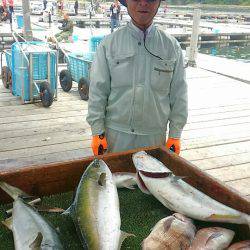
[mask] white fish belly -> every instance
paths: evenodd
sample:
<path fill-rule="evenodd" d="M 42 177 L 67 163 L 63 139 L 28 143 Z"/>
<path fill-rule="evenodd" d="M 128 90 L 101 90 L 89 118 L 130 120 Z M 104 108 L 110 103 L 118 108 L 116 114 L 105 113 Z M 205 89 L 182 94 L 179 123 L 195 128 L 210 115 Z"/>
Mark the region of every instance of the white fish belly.
<path fill-rule="evenodd" d="M 247 215 L 224 205 L 211 198 L 180 179 L 176 182 L 172 182 L 170 177 L 158 179 L 150 178 L 145 176 L 141 174 L 142 179 L 149 190 L 160 202 L 171 210 L 178 212 L 195 219 L 206 220 L 213 220 L 208 218 L 212 215 L 221 215 L 230 216 L 225 219 L 220 219 L 220 221 L 225 222 L 230 222 L 235 223 L 242 224 L 246 223 L 246 219 Z"/>
<path fill-rule="evenodd" d="M 121 234 L 120 227 L 121 223 L 119 207 L 119 202 L 117 190 L 116 186 L 114 184 L 112 178 L 107 178 L 106 182 L 106 186 L 103 191 L 99 192 L 98 201 L 98 229 L 100 237 L 100 250 L 117 250 L 119 247 L 120 236 Z"/>

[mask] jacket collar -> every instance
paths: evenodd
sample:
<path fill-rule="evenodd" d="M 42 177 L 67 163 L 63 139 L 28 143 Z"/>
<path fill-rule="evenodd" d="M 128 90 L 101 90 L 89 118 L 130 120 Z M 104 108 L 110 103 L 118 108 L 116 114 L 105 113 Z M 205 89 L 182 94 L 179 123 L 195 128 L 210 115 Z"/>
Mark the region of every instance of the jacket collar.
<path fill-rule="evenodd" d="M 142 41 L 144 39 L 144 35 L 146 35 L 146 38 L 153 36 L 153 35 L 155 31 L 155 26 L 153 22 L 150 26 L 149 26 L 145 32 L 144 32 L 132 23 L 132 21 L 130 21 L 127 26 L 129 30 L 132 34 L 137 40 Z"/>

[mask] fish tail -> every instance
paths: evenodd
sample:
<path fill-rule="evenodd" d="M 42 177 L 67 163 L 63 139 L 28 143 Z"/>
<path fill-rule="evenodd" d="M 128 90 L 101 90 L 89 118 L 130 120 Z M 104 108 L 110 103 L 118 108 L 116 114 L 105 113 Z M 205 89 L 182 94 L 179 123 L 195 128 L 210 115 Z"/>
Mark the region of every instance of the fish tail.
<path fill-rule="evenodd" d="M 246 215 L 246 218 L 247 224 L 250 230 L 250 216 L 248 215 Z"/>
<path fill-rule="evenodd" d="M 71 213 L 71 206 L 63 212 L 62 215 L 70 215 Z"/>
<path fill-rule="evenodd" d="M 7 182 L 0 181 L 0 188 L 6 192 L 9 196 L 15 200 L 16 199 L 21 196 L 29 196 L 21 190 L 17 188 L 6 183 Z"/>

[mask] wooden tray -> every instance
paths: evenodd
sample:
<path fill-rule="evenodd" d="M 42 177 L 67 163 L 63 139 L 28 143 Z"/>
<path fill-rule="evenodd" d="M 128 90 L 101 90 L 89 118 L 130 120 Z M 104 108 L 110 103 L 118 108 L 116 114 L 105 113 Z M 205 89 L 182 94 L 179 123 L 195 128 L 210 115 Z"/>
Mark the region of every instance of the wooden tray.
<path fill-rule="evenodd" d="M 75 189 L 81 176 L 86 168 L 95 157 L 89 157 L 77 160 L 61 162 L 50 164 L 26 167 L 21 169 L 4 171 L 0 172 L 0 181 L 4 181 L 23 190 L 29 194 L 41 197 L 43 196 L 71 191 Z M 185 181 L 193 186 L 216 200 L 233 208 L 248 214 L 250 214 L 250 202 L 236 191 L 230 188 L 209 175 L 203 172 L 194 165 L 184 159 L 169 151 L 164 147 L 141 148 L 162 162 L 176 175 L 188 177 L 183 180 Z M 97 157 L 103 159 L 108 165 L 113 173 L 121 171 L 130 172 L 136 172 L 132 160 L 132 154 L 139 149 L 118 153 L 112 153 Z M 8 195 L 0 189 L 0 203 L 5 203 L 11 201 Z M 250 236 L 250 232 L 248 226 L 239 226 L 242 227 L 245 234 Z"/>

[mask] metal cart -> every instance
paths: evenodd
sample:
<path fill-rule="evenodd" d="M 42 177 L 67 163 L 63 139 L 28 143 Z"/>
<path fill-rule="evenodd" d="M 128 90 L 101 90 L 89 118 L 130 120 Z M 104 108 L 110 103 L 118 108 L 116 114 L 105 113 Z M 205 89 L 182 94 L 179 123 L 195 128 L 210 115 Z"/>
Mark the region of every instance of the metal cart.
<path fill-rule="evenodd" d="M 105 36 L 95 36 L 90 39 L 90 46 L 89 48 L 90 52 L 82 53 L 83 54 L 71 53 L 67 54 L 64 50 L 60 48 L 64 54 L 66 58 L 67 65 L 67 69 L 61 71 L 59 75 L 59 78 L 60 84 L 62 88 L 65 92 L 69 92 L 72 87 L 72 82 L 74 81 L 78 83 L 78 91 L 80 96 L 82 100 L 88 100 L 89 94 L 89 87 L 90 81 L 89 83 L 91 65 L 93 61 L 94 56 L 97 47 L 103 38 Z"/>
<path fill-rule="evenodd" d="M 44 107 L 48 107 L 52 105 L 53 100 L 57 98 L 57 51 L 51 50 L 48 44 L 44 42 L 37 42 L 33 41 L 29 42 L 19 42 L 14 32 L 13 35 L 16 41 L 12 46 L 10 51 L 5 51 L 7 64 L 7 68 L 2 68 L 4 79 L 8 79 L 3 82 L 6 88 L 12 86 L 11 91 L 13 95 L 21 97 L 23 103 L 32 103 L 41 100 Z"/>

